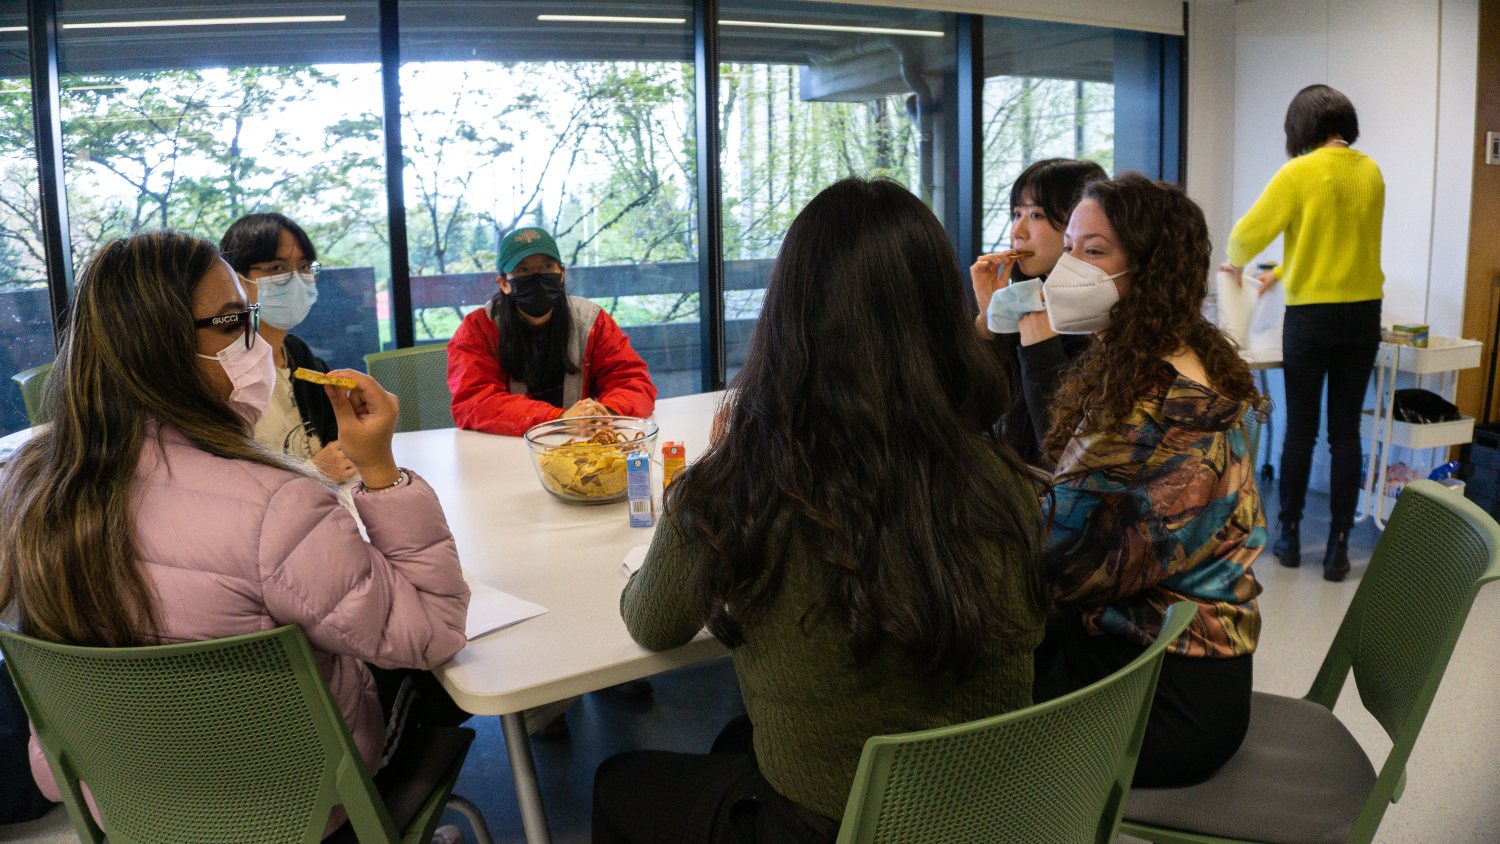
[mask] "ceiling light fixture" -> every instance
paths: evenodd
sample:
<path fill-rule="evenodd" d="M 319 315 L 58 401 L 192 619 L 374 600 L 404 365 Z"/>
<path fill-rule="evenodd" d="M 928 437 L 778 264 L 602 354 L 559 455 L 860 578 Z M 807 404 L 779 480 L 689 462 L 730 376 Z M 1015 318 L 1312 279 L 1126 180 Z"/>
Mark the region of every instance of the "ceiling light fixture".
<path fill-rule="evenodd" d="M 738 20 L 720 20 L 720 25 L 725 26 L 748 27 L 853 33 L 895 35 L 926 37 L 942 37 L 946 34 L 941 31 L 842 25 L 744 21 Z"/>
<path fill-rule="evenodd" d="M 541 14 L 536 19 L 540 21 L 566 22 L 615 23 L 666 24 L 681 25 L 688 21 L 684 18 L 633 17 L 626 16 L 561 15 Z"/>
<path fill-rule="evenodd" d="M 66 30 L 81 29 L 149 28 L 244 25 L 260 25 L 290 23 L 333 23 L 346 21 L 346 15 L 328 15 L 314 16 L 241 17 L 203 18 L 73 23 L 63 23 L 62 28 Z"/>
<path fill-rule="evenodd" d="M 944 37 L 943 31 L 844 25 L 746 21 L 742 20 L 720 20 L 722 26 L 751 27 L 813 31 L 912 36 L 919 37 Z M 688 21 L 682 18 L 542 14 L 537 17 L 537 21 L 556 22 L 626 23 L 682 25 Z"/>

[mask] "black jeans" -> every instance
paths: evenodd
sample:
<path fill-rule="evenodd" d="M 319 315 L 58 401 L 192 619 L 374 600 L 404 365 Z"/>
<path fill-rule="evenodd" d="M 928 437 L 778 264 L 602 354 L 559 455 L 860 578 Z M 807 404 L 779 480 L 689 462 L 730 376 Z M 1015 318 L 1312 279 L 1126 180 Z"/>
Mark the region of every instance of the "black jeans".
<path fill-rule="evenodd" d="M 1227 658 L 1186 657 L 1168 653 L 1164 659 L 1132 784 L 1142 787 L 1181 787 L 1204 781 L 1237 752 L 1248 729 L 1253 675 L 1252 655 Z M 1049 624 L 1046 637 L 1036 651 L 1034 697 L 1037 704 L 1073 692 L 1114 673 L 1142 654 L 1144 647 L 1118 636 L 1088 634 L 1077 611 L 1069 611 Z"/>
<path fill-rule="evenodd" d="M 592 821 L 593 844 L 831 844 L 837 836 L 839 824 L 780 795 L 761 775 L 752 748 L 752 727 L 743 715 L 727 724 L 708 755 L 647 750 L 624 753 L 605 760 L 596 773 Z"/>
<path fill-rule="evenodd" d="M 1353 525 L 1361 477 L 1360 415 L 1380 340 L 1381 299 L 1356 302 L 1287 306 L 1283 337 L 1283 363 L 1286 392 L 1287 428 L 1282 450 L 1279 494 L 1280 522 L 1299 522 L 1303 513 L 1313 454 L 1318 435 L 1323 384 L 1327 381 L 1327 428 L 1331 459 L 1329 490 L 1332 531 L 1347 530 Z"/>

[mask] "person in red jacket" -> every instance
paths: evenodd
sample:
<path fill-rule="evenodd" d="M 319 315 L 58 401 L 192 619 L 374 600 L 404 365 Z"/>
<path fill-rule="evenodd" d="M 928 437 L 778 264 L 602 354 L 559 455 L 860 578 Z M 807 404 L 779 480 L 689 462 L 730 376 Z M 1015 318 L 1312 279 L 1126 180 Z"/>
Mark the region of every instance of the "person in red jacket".
<path fill-rule="evenodd" d="M 566 295 L 566 271 L 552 235 L 538 227 L 524 227 L 507 234 L 500 243 L 499 291 L 484 308 L 468 314 L 448 344 L 448 382 L 452 396 L 452 412 L 458 428 L 515 436 L 540 423 L 561 417 L 608 415 L 644 417 L 651 415 L 657 393 L 644 361 L 631 347 L 628 337 L 605 310 L 585 298 Z"/>

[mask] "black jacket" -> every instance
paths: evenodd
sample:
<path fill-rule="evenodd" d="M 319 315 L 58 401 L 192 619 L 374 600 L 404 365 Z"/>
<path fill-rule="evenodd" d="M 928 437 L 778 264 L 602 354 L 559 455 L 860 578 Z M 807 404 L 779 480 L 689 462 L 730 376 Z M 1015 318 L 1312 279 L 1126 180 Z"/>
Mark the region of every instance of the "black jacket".
<path fill-rule="evenodd" d="M 996 335 L 993 343 L 1002 358 L 1013 395 L 1013 404 L 1001 421 L 1002 432 L 1006 441 L 1030 464 L 1046 467 L 1049 463 L 1042 454 L 1041 444 L 1050 428 L 1053 396 L 1067 368 L 1089 345 L 1091 338 L 1087 335 L 1061 335 L 1030 346 L 1021 346 L 1018 333 Z"/>
<path fill-rule="evenodd" d="M 324 446 L 338 439 L 337 422 L 331 405 L 321 385 L 295 379 L 292 382 L 293 399 L 305 424 L 310 426 Z M 330 368 L 326 362 L 315 356 L 305 342 L 289 333 L 283 341 L 289 367 L 293 370 L 300 367 L 326 373 Z"/>

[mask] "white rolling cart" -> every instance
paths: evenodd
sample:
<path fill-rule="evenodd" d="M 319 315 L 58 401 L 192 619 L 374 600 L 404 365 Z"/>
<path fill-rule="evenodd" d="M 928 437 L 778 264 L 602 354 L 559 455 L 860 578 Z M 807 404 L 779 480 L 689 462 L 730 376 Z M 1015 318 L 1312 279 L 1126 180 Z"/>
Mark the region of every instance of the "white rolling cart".
<path fill-rule="evenodd" d="M 1390 448 L 1397 447 L 1419 450 L 1432 450 L 1436 459 L 1438 450 L 1472 441 L 1475 419 L 1466 416 L 1456 421 L 1425 424 L 1409 423 L 1394 419 L 1394 397 L 1398 373 L 1415 375 L 1415 386 L 1429 389 L 1451 401 L 1455 397 L 1458 371 L 1479 366 L 1481 343 L 1475 340 L 1433 336 L 1427 348 L 1420 348 L 1383 342 L 1375 362 L 1375 407 L 1364 411 L 1362 422 L 1363 434 L 1366 440 L 1366 468 L 1359 522 L 1369 517 L 1381 531 L 1396 499 L 1386 496 Z M 1433 466 L 1446 461 L 1434 459 Z"/>

